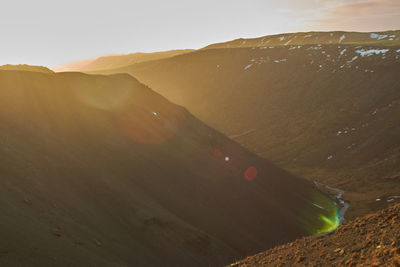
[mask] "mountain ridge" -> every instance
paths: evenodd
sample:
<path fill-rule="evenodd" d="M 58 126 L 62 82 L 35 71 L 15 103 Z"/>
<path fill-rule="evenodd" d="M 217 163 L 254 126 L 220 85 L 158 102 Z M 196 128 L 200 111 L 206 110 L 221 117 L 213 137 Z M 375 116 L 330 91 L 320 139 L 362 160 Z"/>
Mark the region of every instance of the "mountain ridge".
<path fill-rule="evenodd" d="M 306 32 L 286 33 L 262 36 L 263 37 L 247 38 L 240 38 L 229 41 L 212 44 L 201 49 L 229 48 L 240 47 L 252 47 L 275 46 L 300 45 L 321 44 L 351 44 L 360 43 L 372 45 L 399 45 L 400 41 L 400 30 L 389 30 L 391 31 L 373 32 L 335 31 L 314 31 Z"/>

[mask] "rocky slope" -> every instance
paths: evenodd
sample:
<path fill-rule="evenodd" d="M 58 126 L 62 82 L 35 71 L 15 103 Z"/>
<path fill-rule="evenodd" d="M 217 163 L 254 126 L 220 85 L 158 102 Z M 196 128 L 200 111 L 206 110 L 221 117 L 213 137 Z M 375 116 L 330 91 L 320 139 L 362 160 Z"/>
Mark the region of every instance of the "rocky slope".
<path fill-rule="evenodd" d="M 337 226 L 337 209 L 333 202 L 310 183 L 288 173 L 250 152 L 225 136 L 202 123 L 183 108 L 172 103 L 128 75 L 101 76 L 76 73 L 49 74 L 23 71 L 0 71 L 0 266 L 198 266 L 227 264 L 235 259 L 261 251 L 305 235 L 330 231 Z"/>
<path fill-rule="evenodd" d="M 259 155 L 298 175 L 346 190 L 344 197 L 351 203 L 348 216 L 352 218 L 383 208 L 391 202 L 390 196 L 400 196 L 400 89 L 398 74 L 400 70 L 400 58 L 399 31 L 374 33 L 346 33 L 342 32 L 285 34 L 242 41 L 235 41 L 210 46 L 198 51 L 166 59 L 132 65 L 128 67 L 103 71 L 100 73 L 129 73 L 174 102 L 185 106 L 199 118 Z"/>
<path fill-rule="evenodd" d="M 247 258 L 230 265 L 231 266 L 322 266 L 391 266 L 396 267 L 400 266 L 400 204 L 396 204 L 386 209 L 366 216 L 362 218 L 358 218 L 346 225 L 342 225 L 333 233 L 328 235 L 312 237 L 306 237 L 253 256 Z"/>

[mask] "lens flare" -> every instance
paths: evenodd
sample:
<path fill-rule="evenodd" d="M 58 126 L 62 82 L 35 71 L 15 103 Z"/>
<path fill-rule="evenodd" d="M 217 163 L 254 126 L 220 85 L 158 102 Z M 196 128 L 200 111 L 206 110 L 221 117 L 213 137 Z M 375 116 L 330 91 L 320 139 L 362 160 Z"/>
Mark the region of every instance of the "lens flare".
<path fill-rule="evenodd" d="M 339 225 L 339 217 L 336 215 L 335 215 L 331 217 L 330 218 L 322 214 L 319 215 L 319 216 L 321 220 L 325 222 L 325 224 L 323 228 L 318 230 L 316 234 L 322 234 L 331 232 L 335 230 L 336 230 Z"/>
<path fill-rule="evenodd" d="M 247 168 L 244 174 L 244 176 L 247 180 L 251 181 L 255 179 L 258 174 L 258 171 L 256 167 L 252 166 L 251 166 Z"/>
<path fill-rule="evenodd" d="M 338 208 L 336 204 L 333 200 L 326 196 L 320 193 L 314 193 L 307 205 L 305 206 L 300 215 L 300 223 L 302 227 L 308 234 L 312 235 L 316 235 L 325 234 L 333 231 L 337 229 L 340 224 Z"/>
<path fill-rule="evenodd" d="M 176 134 L 181 127 L 185 119 L 186 114 L 183 108 L 171 106 L 173 108 L 165 109 L 163 113 L 149 112 L 149 106 L 131 105 L 126 108 L 118 112 L 116 117 L 119 122 L 121 128 L 126 135 L 134 141 L 143 144 L 161 144 Z"/>
<path fill-rule="evenodd" d="M 177 134 L 186 120 L 187 116 L 187 111 L 183 108 L 172 103 L 160 95 L 147 88 L 129 75 L 120 74 L 122 75 L 102 76 L 97 78 L 95 84 L 87 76 L 87 80 L 80 81 L 79 84 L 73 84 L 74 91 L 78 100 L 86 106 L 90 108 L 99 109 L 110 115 L 110 120 L 123 132 L 125 136 L 137 143 L 146 144 L 160 144 L 165 142 Z M 67 73 L 63 75 L 72 75 Z"/>
<path fill-rule="evenodd" d="M 88 106 L 103 110 L 114 111 L 122 107 L 127 103 L 130 98 L 134 96 L 134 92 L 128 87 L 121 86 L 110 84 L 109 86 L 105 85 L 98 85 L 96 86 L 83 84 L 79 84 L 79 86 L 74 87 L 74 91 L 78 100 L 82 103 Z"/>
<path fill-rule="evenodd" d="M 215 149 L 213 153 L 213 154 L 215 158 L 219 158 L 222 157 L 222 151 L 219 149 Z"/>

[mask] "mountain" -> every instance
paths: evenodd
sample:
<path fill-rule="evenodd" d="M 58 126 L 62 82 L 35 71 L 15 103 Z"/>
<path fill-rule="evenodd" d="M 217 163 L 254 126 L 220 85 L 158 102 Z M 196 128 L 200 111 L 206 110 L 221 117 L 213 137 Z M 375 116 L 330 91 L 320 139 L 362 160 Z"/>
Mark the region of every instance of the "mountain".
<path fill-rule="evenodd" d="M 208 266 L 222 265 L 308 234 L 318 234 L 334 230 L 339 222 L 337 204 L 309 182 L 296 177 L 245 149 L 235 142 L 201 122 L 183 108 L 172 103 L 128 75 L 120 74 L 107 76 L 76 73 L 44 73 L 20 71 L 0 71 L 0 266 Z"/>
<path fill-rule="evenodd" d="M 154 60 L 166 58 L 187 53 L 194 51 L 195 50 L 188 49 L 184 50 L 173 50 L 160 52 L 146 53 L 135 53 L 124 55 L 115 55 L 103 56 L 98 58 L 85 60 L 63 64 L 59 68 L 55 68 L 56 71 L 96 71 L 113 68 L 117 68 L 127 66 L 133 64 Z"/>
<path fill-rule="evenodd" d="M 375 45 L 396 46 L 400 44 L 400 30 L 395 31 L 375 32 L 368 33 L 335 31 L 333 32 L 305 32 L 280 34 L 247 39 L 242 38 L 231 41 L 220 43 L 212 44 L 202 49 L 230 48 L 249 47 L 254 47 L 300 45 L 325 44 L 357 45 L 361 44 L 368 45 Z"/>
<path fill-rule="evenodd" d="M 400 204 L 396 204 L 386 209 L 366 216 L 362 218 L 358 218 L 349 224 L 340 226 L 334 234 L 315 237 L 307 237 L 288 244 L 283 245 L 259 254 L 247 258 L 230 265 L 231 267 L 239 266 L 243 267 L 250 266 L 356 266 L 391 266 L 395 267 L 400 266 Z"/>
<path fill-rule="evenodd" d="M 0 66 L 0 70 L 9 70 L 26 71 L 30 71 L 46 73 L 52 73 L 54 72 L 46 67 L 40 66 L 25 65 L 27 64 L 16 65 L 6 64 L 8 65 L 4 65 Z"/>
<path fill-rule="evenodd" d="M 235 41 L 213 45 L 191 53 L 154 61 L 131 65 L 123 68 L 104 70 L 97 73 L 128 73 L 172 101 L 185 107 L 201 120 L 230 137 L 252 151 L 297 175 L 343 189 L 345 199 L 351 203 L 347 216 L 351 218 L 384 208 L 388 203 L 386 197 L 400 193 L 400 85 L 398 75 L 400 71 L 400 31 L 378 33 L 356 33 L 330 32 L 287 34 L 246 40 L 245 44 Z"/>

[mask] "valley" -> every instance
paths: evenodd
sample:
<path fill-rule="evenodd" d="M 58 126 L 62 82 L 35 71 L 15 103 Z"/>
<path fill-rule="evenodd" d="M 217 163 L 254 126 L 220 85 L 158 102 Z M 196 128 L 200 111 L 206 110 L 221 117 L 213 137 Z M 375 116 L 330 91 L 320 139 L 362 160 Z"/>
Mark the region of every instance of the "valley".
<path fill-rule="evenodd" d="M 194 52 L 165 59 L 145 62 L 117 69 L 110 69 L 94 72 L 103 74 L 128 73 L 174 102 L 182 105 L 205 122 L 241 144 L 251 151 L 277 164 L 288 171 L 312 181 L 316 180 L 346 190 L 344 198 L 352 203 L 348 213 L 349 219 L 386 207 L 388 202 L 376 202 L 377 198 L 400 194 L 399 146 L 400 94 L 397 76 L 400 70 L 400 35 L 398 31 L 373 33 L 315 32 L 286 34 L 245 40 L 241 39 L 219 44 L 210 45 Z"/>

